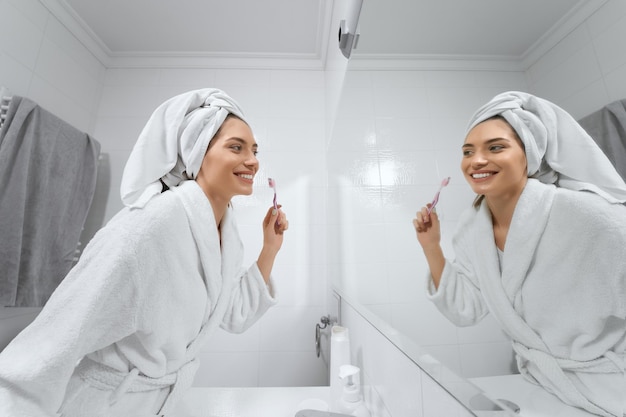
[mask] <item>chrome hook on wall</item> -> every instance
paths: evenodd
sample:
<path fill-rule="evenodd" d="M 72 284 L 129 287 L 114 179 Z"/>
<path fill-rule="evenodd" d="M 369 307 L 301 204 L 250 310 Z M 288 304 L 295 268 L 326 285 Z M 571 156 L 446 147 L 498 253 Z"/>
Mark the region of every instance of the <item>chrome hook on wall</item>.
<path fill-rule="evenodd" d="M 320 322 L 316 324 L 315 338 L 315 342 L 316 352 L 317 357 L 320 357 L 321 351 L 321 342 L 320 344 L 321 336 L 321 330 L 325 329 L 328 325 L 332 325 L 331 319 L 329 315 L 325 316 L 322 316 L 320 320 L 323 325 L 324 326 L 320 326 Z"/>

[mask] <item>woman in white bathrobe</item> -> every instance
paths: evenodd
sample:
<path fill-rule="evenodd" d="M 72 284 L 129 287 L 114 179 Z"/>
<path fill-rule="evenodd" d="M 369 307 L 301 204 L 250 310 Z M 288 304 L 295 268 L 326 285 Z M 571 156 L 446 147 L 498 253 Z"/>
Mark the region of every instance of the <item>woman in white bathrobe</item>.
<path fill-rule="evenodd" d="M 288 224 L 285 214 L 271 206 L 263 220 L 263 247 L 256 263 L 246 269 L 242 267 L 243 249 L 233 217 L 230 201 L 234 195 L 251 195 L 254 177 L 258 170 L 257 143 L 237 104 L 221 90 L 203 89 L 179 95 L 165 102 L 155 111 L 142 132 L 129 158 L 122 181 L 122 199 L 127 206 L 93 237 L 76 265 L 59 286 L 34 322 L 18 335 L 0 355 L 0 416 L 73 416 L 167 415 L 181 395 L 191 384 L 197 365 L 198 350 L 217 326 L 232 332 L 241 332 L 253 324 L 275 301 L 270 274 Z"/>
<path fill-rule="evenodd" d="M 626 322 L 626 185 L 609 161 L 585 132 L 564 110 L 545 100 L 522 92 L 506 92 L 495 97 L 474 115 L 462 148 L 461 169 L 466 180 L 478 196 L 473 206 L 462 215 L 453 242 L 455 257 L 453 262 L 446 259 L 440 245 L 440 224 L 435 210 L 428 215 L 428 206 L 417 212 L 414 225 L 430 269 L 428 295 L 442 313 L 459 326 L 473 325 L 490 312 L 511 338 L 520 372 L 568 404 L 582 408 L 597 415 L 622 417 L 626 411 L 626 378 L 625 374 Z"/>

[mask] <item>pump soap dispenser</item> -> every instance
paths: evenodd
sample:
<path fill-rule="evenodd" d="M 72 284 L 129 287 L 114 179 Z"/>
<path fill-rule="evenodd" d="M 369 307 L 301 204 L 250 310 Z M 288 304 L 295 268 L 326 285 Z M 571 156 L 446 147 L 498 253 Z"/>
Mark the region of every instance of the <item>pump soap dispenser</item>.
<path fill-rule="evenodd" d="M 341 365 L 339 372 L 339 377 L 343 384 L 343 391 L 338 407 L 340 412 L 359 417 L 370 417 L 370 413 L 363 401 L 360 390 L 360 370 L 358 367 L 351 365 Z"/>

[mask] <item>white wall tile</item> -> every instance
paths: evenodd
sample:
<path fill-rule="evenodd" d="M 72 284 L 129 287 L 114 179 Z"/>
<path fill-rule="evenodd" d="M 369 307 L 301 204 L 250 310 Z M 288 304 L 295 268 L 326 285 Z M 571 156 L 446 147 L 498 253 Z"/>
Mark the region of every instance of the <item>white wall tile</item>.
<path fill-rule="evenodd" d="M 291 87 L 300 88 L 305 86 L 321 90 L 323 90 L 325 85 L 324 71 L 302 71 L 280 70 L 273 70 L 270 74 L 270 88 L 287 88 Z"/>
<path fill-rule="evenodd" d="M 94 131 L 94 135 L 97 140 L 101 141 L 103 150 L 109 151 L 116 150 L 123 150 L 129 154 L 136 142 L 141 131 L 145 125 L 146 121 L 139 118 L 127 117 L 99 117 Z"/>
<path fill-rule="evenodd" d="M 464 380 L 461 376 L 463 371 L 461 364 L 461 354 L 459 344 L 432 345 L 425 344 L 421 346 L 429 353 L 424 359 L 423 357 L 421 363 L 426 373 L 440 382 L 445 383 L 455 383 Z"/>
<path fill-rule="evenodd" d="M 425 87 L 427 84 L 427 78 L 425 72 L 411 71 L 374 71 L 370 73 L 371 82 L 373 87 L 380 87 L 384 88 L 389 87 Z"/>
<path fill-rule="evenodd" d="M 325 307 L 325 296 L 327 288 L 325 277 L 325 265 L 287 264 L 288 259 L 274 267 L 273 273 L 277 295 L 280 307 L 301 307 L 310 306 Z M 283 259 L 282 255 L 279 254 L 281 262 Z M 309 338 L 310 334 L 306 337 Z"/>
<path fill-rule="evenodd" d="M 317 357 L 314 352 L 261 352 L 259 356 L 259 367 L 260 371 L 259 386 L 323 386 L 328 385 L 328 372 L 325 364 L 322 359 Z"/>
<path fill-rule="evenodd" d="M 127 85 L 120 84 L 110 85 L 105 85 L 103 89 L 101 101 L 99 107 L 98 118 L 122 118 L 135 117 L 147 122 L 150 116 L 156 108 L 171 96 L 163 97 L 162 92 L 153 85 L 145 84 L 134 84 L 130 83 Z"/>
<path fill-rule="evenodd" d="M 343 152 L 359 152 L 367 149 L 371 150 L 376 149 L 377 144 L 376 123 L 372 117 L 359 117 L 357 118 L 342 118 L 335 121 L 333 129 L 333 138 L 329 145 L 329 150 L 331 155 L 338 151 Z M 373 111 L 369 114 L 373 115 Z"/>
<path fill-rule="evenodd" d="M 502 87 L 511 90 L 524 90 L 527 86 L 526 76 L 524 72 L 518 71 L 505 72 L 497 71 L 476 71 L 474 77 L 474 85 L 477 87 Z"/>
<path fill-rule="evenodd" d="M 607 93 L 606 80 L 600 79 L 581 90 L 561 101 L 555 102 L 560 106 L 571 114 L 575 119 L 579 119 L 596 111 L 606 105 L 611 101 L 609 94 Z M 626 88 L 626 83 L 623 83 L 624 79 L 621 80 L 621 85 Z"/>
<path fill-rule="evenodd" d="M 3 52 L 31 70 L 35 68 L 40 48 L 41 43 L 44 37 L 44 29 L 39 26 L 41 17 L 34 17 L 34 20 L 29 19 L 30 14 L 26 14 L 17 8 L 13 2 L 7 2 L 0 5 L 2 7 L 0 15 L 0 48 Z"/>
<path fill-rule="evenodd" d="M 380 149 L 384 150 L 388 149 L 398 151 L 425 151 L 434 149 L 432 126 L 429 119 L 417 116 L 413 118 L 377 118 L 375 121 L 375 142 Z"/>
<path fill-rule="evenodd" d="M 32 70 L 28 68 L 21 63 L 6 54 L 0 49 L 0 78 L 3 85 L 8 88 L 10 86 L 11 93 L 15 95 L 28 96 L 28 92 L 33 75 Z"/>
<path fill-rule="evenodd" d="M 465 344 L 460 345 L 461 365 L 463 370 L 462 374 L 469 378 L 481 376 L 490 376 L 511 374 L 517 372 L 517 368 L 515 364 L 514 353 L 509 342 L 502 342 L 498 343 L 487 343 Z"/>
<path fill-rule="evenodd" d="M 613 71 L 605 75 L 605 79 L 606 89 L 609 95 L 608 103 L 609 102 L 620 100 L 626 97 L 626 65 L 622 65 Z"/>
<path fill-rule="evenodd" d="M 268 311 L 259 323 L 260 327 L 260 351 L 284 352 L 288 351 L 303 352 L 310 352 L 312 356 L 315 351 L 315 345 L 313 335 L 315 330 L 315 326 L 319 321 L 321 316 L 325 314 L 325 308 L 321 306 L 307 307 L 308 306 L 295 307 L 278 305 Z M 294 323 L 298 323 L 297 327 Z"/>
<path fill-rule="evenodd" d="M 401 87 L 373 87 L 374 97 L 374 108 L 376 117 L 380 118 L 384 117 L 405 118 L 429 117 L 431 114 L 429 103 L 428 90 L 424 87 L 418 87 L 405 86 Z"/>
<path fill-rule="evenodd" d="M 61 48 L 51 41 L 45 40 L 42 43 L 35 71 L 38 77 L 42 78 L 48 83 L 56 87 L 60 94 L 66 96 L 90 114 L 95 114 L 99 97 L 101 86 L 101 81 L 93 76 L 82 68 L 78 63 Z"/>
<path fill-rule="evenodd" d="M 360 88 L 370 89 L 373 85 L 373 77 L 377 77 L 380 71 L 346 71 L 342 76 L 344 82 L 340 85 L 340 89 L 347 90 L 345 89 Z M 341 91 L 342 95 L 344 95 L 344 91 Z"/>
<path fill-rule="evenodd" d="M 39 0 L 6 0 L 6 3 L 14 7 L 22 13 L 24 17 L 41 29 L 44 29 L 49 19 L 49 13 Z"/>
<path fill-rule="evenodd" d="M 311 118 L 320 120 L 324 120 L 325 114 L 325 98 L 323 88 L 310 88 L 304 87 L 273 87 L 269 92 L 268 98 L 269 106 L 269 116 L 275 117 L 296 118 Z"/>
<path fill-rule="evenodd" d="M 589 17 L 585 23 L 592 37 L 596 37 L 619 22 L 626 14 L 626 3 L 621 0 L 609 0 L 598 10 L 593 15 Z"/>
<path fill-rule="evenodd" d="M 423 346 L 432 345 L 453 345 L 459 343 L 456 327 L 447 320 L 435 307 L 432 302 L 428 301 L 422 296 L 416 295 L 414 302 L 393 305 L 392 317 L 394 328 L 396 328 L 416 343 Z"/>
<path fill-rule="evenodd" d="M 230 387 L 235 387 L 258 386 L 259 382 L 259 371 L 260 365 L 258 352 L 213 352 L 201 351 L 198 356 L 200 366 L 194 379 L 193 386 Z"/>
<path fill-rule="evenodd" d="M 601 71 L 592 46 L 589 45 L 579 50 L 557 66 L 554 70 L 531 86 L 533 92 L 542 97 L 555 102 L 562 100 L 581 90 L 590 84 L 602 77 Z"/>
<path fill-rule="evenodd" d="M 102 63 L 77 39 L 76 39 L 68 29 L 56 19 L 51 17 L 48 21 L 45 33 L 46 39 L 53 43 L 63 50 L 65 55 L 72 59 L 72 64 L 78 67 L 72 72 L 85 72 L 85 74 L 96 80 L 101 84 L 105 73 L 105 69 Z M 96 95 L 96 100 L 100 99 Z"/>
<path fill-rule="evenodd" d="M 260 145 L 260 152 L 271 151 L 290 151 L 294 152 L 302 157 L 312 151 L 322 153 L 325 149 L 325 140 L 324 121 L 321 119 L 297 118 L 288 118 L 279 117 L 266 119 L 266 136 Z"/>
<path fill-rule="evenodd" d="M 201 350 L 208 353 L 229 352 L 256 352 L 259 350 L 260 342 L 261 327 L 260 322 L 257 322 L 244 332 L 242 333 L 231 333 L 223 329 L 219 328 L 211 335 L 211 341 L 203 346 Z M 260 318 L 261 322 L 264 318 Z"/>
<path fill-rule="evenodd" d="M 425 374 L 422 379 L 423 417 L 472 417 L 473 413 L 468 410 L 453 397 L 449 395 L 447 391 Z"/>
<path fill-rule="evenodd" d="M 271 72 L 270 70 L 253 70 L 231 69 L 217 69 L 215 72 L 215 82 L 217 88 L 222 88 L 222 86 L 231 85 L 239 85 L 253 87 L 259 89 L 265 89 L 270 86 Z"/>
<path fill-rule="evenodd" d="M 476 72 L 472 71 L 423 71 L 423 75 L 427 86 L 431 88 L 440 87 L 446 88 L 453 87 L 465 87 L 474 85 L 476 78 Z"/>
<path fill-rule="evenodd" d="M 411 151 L 380 149 L 379 154 L 380 185 L 385 186 L 395 186 L 418 185 L 438 184 L 442 181 L 437 174 L 437 166 L 434 152 L 426 151 Z"/>
<path fill-rule="evenodd" d="M 458 328 L 458 339 L 461 344 L 494 343 L 510 343 L 510 338 L 502 331 L 500 326 L 492 315 L 487 315 L 478 323 L 472 326 Z"/>
<path fill-rule="evenodd" d="M 621 42 L 626 36 L 626 14 L 624 14 L 619 21 L 609 27 L 602 33 L 593 38 L 593 42 L 596 54 L 603 72 L 605 74 L 614 70 L 618 67 L 626 64 L 626 54 L 617 52 L 623 50 L 623 42 Z"/>
<path fill-rule="evenodd" d="M 390 224 L 394 223 L 398 225 L 402 228 L 408 228 L 414 235 L 414 231 L 412 222 L 417 212 L 427 203 L 431 201 L 436 189 L 436 185 L 419 185 L 415 186 L 397 186 L 383 187 L 381 191 L 382 194 L 381 199 L 384 210 L 384 215 L 385 223 Z M 407 245 L 410 248 L 419 247 L 413 234 L 413 241 Z M 396 255 L 394 262 L 399 260 Z M 388 244 L 395 246 L 391 242 Z M 405 241 L 400 244 L 406 244 Z M 405 262 L 410 259 L 404 259 Z"/>
<path fill-rule="evenodd" d="M 533 63 L 527 71 L 530 82 L 533 84 L 545 77 L 552 72 L 564 62 L 581 49 L 591 44 L 591 38 L 586 26 L 582 25 L 577 27 L 547 53 L 542 56 L 537 62 Z"/>
<path fill-rule="evenodd" d="M 430 111 L 429 116 L 435 118 L 465 119 L 467 122 L 477 109 L 497 94 L 508 89 L 507 86 L 489 87 L 476 88 L 470 85 L 462 86 L 451 86 L 429 87 L 428 92 Z"/>
<path fill-rule="evenodd" d="M 329 187 L 327 191 L 329 199 L 328 206 L 329 215 L 327 220 L 329 225 L 345 225 L 348 227 L 380 221 L 381 200 L 380 195 L 380 189 L 376 187 L 353 187 L 349 185 L 344 187 Z"/>
<path fill-rule="evenodd" d="M 159 74 L 158 81 L 160 85 L 174 85 L 180 88 L 184 88 L 185 91 L 204 88 L 215 87 L 215 79 L 216 77 L 214 69 L 178 68 L 164 68 L 159 70 Z"/>
<path fill-rule="evenodd" d="M 393 262 L 387 263 L 387 267 L 388 275 L 394 278 L 389 281 L 389 295 L 390 303 L 395 304 L 418 303 L 427 302 L 424 298 L 427 272 L 428 271 L 427 264 L 423 256 L 419 256 L 421 249 L 414 235 L 415 242 L 412 246 L 414 250 L 414 255 L 399 262 Z M 408 316 L 402 320 L 414 322 L 422 318 Z M 412 228 L 412 224 L 407 227 Z"/>
<path fill-rule="evenodd" d="M 140 85 L 148 85 L 153 86 L 158 85 L 161 74 L 161 70 L 148 68 L 134 69 L 123 69 L 111 68 L 106 70 L 104 81 L 104 86 L 113 86 L 134 87 Z"/>
<path fill-rule="evenodd" d="M 371 88 L 367 87 L 353 87 L 349 88 L 344 88 L 337 105 L 337 116 L 335 122 L 337 124 L 337 120 L 346 119 L 366 118 L 372 120 L 374 116 L 373 92 Z"/>

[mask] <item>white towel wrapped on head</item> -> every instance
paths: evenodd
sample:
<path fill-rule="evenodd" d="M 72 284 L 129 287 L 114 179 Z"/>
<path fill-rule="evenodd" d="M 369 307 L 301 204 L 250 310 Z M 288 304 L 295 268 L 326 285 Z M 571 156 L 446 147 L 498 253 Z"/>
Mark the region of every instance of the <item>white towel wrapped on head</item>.
<path fill-rule="evenodd" d="M 124 170 L 121 186 L 121 198 L 126 206 L 142 208 L 155 195 L 162 191 L 161 181 L 170 188 L 187 179 L 195 179 L 210 142 L 228 115 L 232 114 L 244 120 L 243 112 L 237 103 L 221 90 L 213 88 L 205 88 L 184 93 L 174 97 L 161 104 L 153 113 L 141 133 L 130 155 Z"/>
<path fill-rule="evenodd" d="M 528 165 L 528 175 L 543 182 L 574 190 L 585 190 L 597 193 L 612 203 L 626 203 L 626 184 L 610 161 L 595 142 L 577 122 L 563 109 L 551 102 L 524 92 L 510 91 L 499 94 L 477 111 L 471 119 L 468 131 L 478 124 L 496 115 L 501 115 L 514 129 L 524 144 Z"/>

